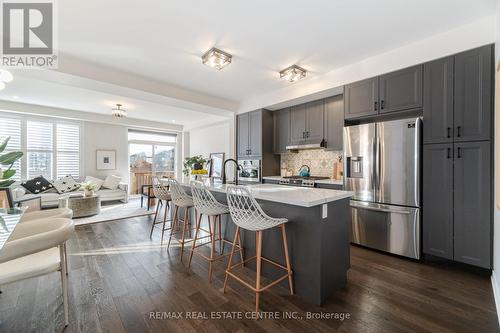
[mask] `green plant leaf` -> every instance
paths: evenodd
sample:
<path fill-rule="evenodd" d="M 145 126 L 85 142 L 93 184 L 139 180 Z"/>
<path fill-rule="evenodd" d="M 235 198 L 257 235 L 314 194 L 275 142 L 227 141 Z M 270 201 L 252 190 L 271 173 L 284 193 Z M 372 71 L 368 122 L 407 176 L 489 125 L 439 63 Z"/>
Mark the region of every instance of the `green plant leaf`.
<path fill-rule="evenodd" d="M 23 155 L 23 153 L 21 152 L 12 152 L 2 155 L 0 155 L 0 164 L 3 165 L 9 165 L 15 162 L 20 159 Z"/>
<path fill-rule="evenodd" d="M 0 153 L 4 151 L 10 139 L 10 137 L 6 137 L 3 141 L 3 142 L 0 143 Z"/>
<path fill-rule="evenodd" d="M 10 178 L 15 175 L 16 171 L 17 170 L 12 169 L 8 169 L 3 172 L 3 179 L 5 180 Z"/>
<path fill-rule="evenodd" d="M 0 188 L 4 188 L 8 187 L 16 181 L 12 180 L 0 180 Z"/>

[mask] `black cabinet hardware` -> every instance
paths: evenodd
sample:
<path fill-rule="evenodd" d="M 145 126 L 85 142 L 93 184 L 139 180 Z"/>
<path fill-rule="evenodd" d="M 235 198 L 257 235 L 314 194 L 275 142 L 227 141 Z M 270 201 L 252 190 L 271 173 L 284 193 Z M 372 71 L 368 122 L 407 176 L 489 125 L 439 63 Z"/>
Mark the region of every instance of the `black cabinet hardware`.
<path fill-rule="evenodd" d="M 457 126 L 457 137 L 461 137 L 461 126 Z"/>
<path fill-rule="evenodd" d="M 462 157 L 461 154 L 461 149 L 459 146 L 457 149 L 457 158 L 461 158 Z"/>
<path fill-rule="evenodd" d="M 374 110 L 377 111 L 378 109 L 378 103 L 376 100 L 374 103 Z"/>
<path fill-rule="evenodd" d="M 382 111 L 384 109 L 385 105 L 385 101 L 383 100 L 381 100 L 381 105 L 380 106 Z"/>
<path fill-rule="evenodd" d="M 447 148 L 447 158 L 450 159 L 451 157 L 451 148 Z"/>
<path fill-rule="evenodd" d="M 447 127 L 447 138 L 451 138 L 451 127 Z"/>

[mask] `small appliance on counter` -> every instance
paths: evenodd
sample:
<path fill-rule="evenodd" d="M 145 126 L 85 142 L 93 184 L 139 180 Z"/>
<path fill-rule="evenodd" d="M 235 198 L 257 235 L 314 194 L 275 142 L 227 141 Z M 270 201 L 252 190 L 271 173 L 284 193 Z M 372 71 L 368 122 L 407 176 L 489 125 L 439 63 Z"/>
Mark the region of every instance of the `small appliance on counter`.
<path fill-rule="evenodd" d="M 240 167 L 238 178 L 241 183 L 256 183 L 261 182 L 261 160 L 238 160 L 238 164 Z"/>

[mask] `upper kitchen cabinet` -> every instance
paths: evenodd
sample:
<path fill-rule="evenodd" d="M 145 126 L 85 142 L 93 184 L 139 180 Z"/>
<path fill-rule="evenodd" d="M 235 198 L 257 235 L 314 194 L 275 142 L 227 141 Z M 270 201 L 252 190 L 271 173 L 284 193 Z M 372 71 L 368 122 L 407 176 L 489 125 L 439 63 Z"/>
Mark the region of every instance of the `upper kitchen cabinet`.
<path fill-rule="evenodd" d="M 424 92 L 423 115 L 424 128 L 423 129 L 423 140 L 425 144 L 434 143 L 448 143 L 453 141 L 453 110 L 454 66 L 454 56 L 440 59 L 424 64 Z"/>
<path fill-rule="evenodd" d="M 422 65 L 419 65 L 386 74 L 379 77 L 379 112 L 383 113 L 421 108 L 422 106 L 422 83 L 423 69 Z"/>
<path fill-rule="evenodd" d="M 344 88 L 344 101 L 345 119 L 351 119 L 366 116 L 370 116 L 378 114 L 378 77 L 376 77 L 346 85 Z"/>
<path fill-rule="evenodd" d="M 249 113 L 243 113 L 245 114 L 238 115 L 236 120 L 237 124 L 237 148 L 238 158 L 246 158 L 249 153 L 249 145 L 250 147 L 249 140 L 250 139 L 249 132 L 250 128 L 249 117 Z"/>
<path fill-rule="evenodd" d="M 244 159 L 245 158 L 260 158 L 262 155 L 262 110 L 259 110 L 242 114 L 237 116 L 237 140 L 238 158 Z"/>
<path fill-rule="evenodd" d="M 283 109 L 273 112 L 274 132 L 274 153 L 277 154 L 286 153 L 287 151 L 286 147 L 290 142 L 290 108 Z"/>
<path fill-rule="evenodd" d="M 492 76 L 493 48 L 490 44 L 479 48 L 460 53 L 455 56 L 454 105 L 454 136 L 455 141 L 469 141 L 490 140 L 491 136 L 491 127 L 493 102 L 492 99 Z"/>
<path fill-rule="evenodd" d="M 344 117 L 343 96 L 341 95 L 332 97 L 325 99 L 325 126 L 326 150 L 337 151 L 343 151 L 343 135 Z"/>
<path fill-rule="evenodd" d="M 306 123 L 306 104 L 294 106 L 290 108 L 290 144 L 293 145 L 301 144 L 305 141 Z"/>
<path fill-rule="evenodd" d="M 305 142 L 321 142 L 324 138 L 324 100 L 319 100 L 312 102 L 306 103 L 306 131 L 305 135 L 306 139 Z"/>

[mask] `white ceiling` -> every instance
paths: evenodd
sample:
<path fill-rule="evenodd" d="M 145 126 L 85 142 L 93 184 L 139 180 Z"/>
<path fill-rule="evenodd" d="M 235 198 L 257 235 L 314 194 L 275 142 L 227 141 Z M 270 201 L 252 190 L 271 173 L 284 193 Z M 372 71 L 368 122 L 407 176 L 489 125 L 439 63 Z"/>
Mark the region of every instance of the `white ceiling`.
<path fill-rule="evenodd" d="M 142 95 L 129 99 L 130 90 L 101 93 L 90 85 L 73 84 L 65 90 L 65 82 L 47 82 L 43 76 L 20 73 L 4 92 L 0 93 L 0 99 L 12 99 L 12 95 L 23 95 L 21 101 L 94 112 L 109 112 L 110 103 L 122 102 L 127 106 L 132 117 L 156 116 L 162 121 L 169 122 L 173 119 L 187 127 L 205 117 L 211 121 L 218 121 L 228 116 L 219 110 L 235 111 L 237 104 L 292 84 L 279 79 L 277 71 L 295 63 L 307 69 L 310 77 L 319 76 L 340 67 L 462 25 L 493 13 L 495 9 L 495 0 L 360 0 L 353 1 L 337 0 L 286 1 L 272 0 L 237 1 L 231 0 L 178 1 L 58 0 L 60 73 L 121 85 L 114 73 L 125 73 L 166 86 L 163 92 L 148 91 L 152 94 L 168 97 L 169 101 Z M 200 56 L 213 45 L 233 54 L 233 63 L 220 72 L 201 64 Z M 133 86 L 133 80 L 121 80 L 122 84 L 137 91 L 148 92 L 144 84 Z M 76 68 L 75 62 L 97 70 L 83 70 Z M 212 98 L 206 113 L 203 101 Z M 173 98 L 183 101 L 182 105 L 171 103 Z"/>

